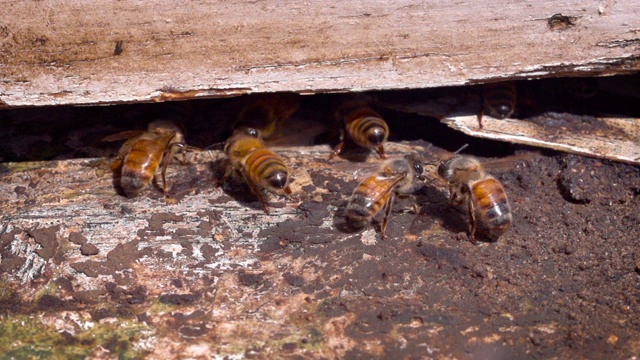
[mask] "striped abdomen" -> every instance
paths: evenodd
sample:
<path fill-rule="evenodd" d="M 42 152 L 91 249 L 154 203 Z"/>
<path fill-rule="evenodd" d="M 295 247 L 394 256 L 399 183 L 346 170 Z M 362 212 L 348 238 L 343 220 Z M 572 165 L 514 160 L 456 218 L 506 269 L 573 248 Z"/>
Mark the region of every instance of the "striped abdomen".
<path fill-rule="evenodd" d="M 506 193 L 499 181 L 492 177 L 489 177 L 476 182 L 471 185 L 471 197 L 475 210 L 475 215 L 476 221 L 485 226 L 494 237 L 498 236 L 508 229 L 512 221 L 512 216 L 510 207 Z"/>
<path fill-rule="evenodd" d="M 511 116 L 515 109 L 517 96 L 517 92 L 515 84 L 512 80 L 506 82 L 492 83 L 484 85 L 484 104 L 485 110 L 490 116 L 501 119 Z"/>
<path fill-rule="evenodd" d="M 345 125 L 348 133 L 354 142 L 360 146 L 371 149 L 376 149 L 382 145 L 387 139 L 389 132 L 388 126 L 383 118 L 378 113 L 367 107 L 360 107 L 349 113 L 345 118 Z"/>
<path fill-rule="evenodd" d="M 405 177 L 402 175 L 391 177 L 372 175 L 363 180 L 356 188 L 349 201 L 345 210 L 345 215 L 350 222 L 361 225 L 372 220 L 390 200 L 398 182 Z"/>
<path fill-rule="evenodd" d="M 250 153 L 244 160 L 244 172 L 248 182 L 266 188 L 273 190 L 277 190 L 284 189 L 285 193 L 290 193 L 288 186 L 288 169 L 281 158 L 271 151 L 262 147 Z"/>
<path fill-rule="evenodd" d="M 167 142 L 148 139 L 137 139 L 132 145 L 128 153 L 124 158 L 122 165 L 120 181 L 120 185 L 125 194 L 130 197 L 136 195 L 150 184 L 160 163 L 164 153 L 167 148 Z"/>

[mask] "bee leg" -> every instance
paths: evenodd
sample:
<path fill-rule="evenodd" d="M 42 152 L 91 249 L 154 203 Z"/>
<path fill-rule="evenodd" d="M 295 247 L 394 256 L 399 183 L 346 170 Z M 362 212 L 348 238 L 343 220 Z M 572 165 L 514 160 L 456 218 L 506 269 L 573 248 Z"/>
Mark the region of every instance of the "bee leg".
<path fill-rule="evenodd" d="M 344 141 L 341 141 L 333 150 L 333 151 L 330 155 L 329 160 L 333 159 L 334 157 L 339 155 L 341 154 L 344 147 Z"/>
<path fill-rule="evenodd" d="M 484 110 L 482 109 L 481 109 L 478 114 L 477 117 L 480 130 L 481 129 L 483 129 L 482 119 L 484 114 Z"/>
<path fill-rule="evenodd" d="M 381 225 L 381 239 L 385 241 L 386 235 L 386 231 L 388 220 L 389 215 L 391 211 L 393 202 L 394 202 L 395 198 L 394 194 L 392 194 L 389 199 L 385 205 L 385 212 Z"/>
<path fill-rule="evenodd" d="M 165 153 L 162 158 L 161 163 L 161 167 L 162 185 L 161 189 L 166 195 L 167 189 L 166 172 L 170 158 L 167 153 Z"/>
<path fill-rule="evenodd" d="M 469 238 L 472 244 L 476 245 L 477 243 L 476 239 L 475 238 L 475 234 L 477 227 L 477 221 L 475 211 L 475 207 L 473 201 L 469 198 L 468 205 L 470 217 L 470 221 Z"/>
<path fill-rule="evenodd" d="M 450 193 L 448 205 L 452 207 L 459 204 L 458 195 L 458 191 L 452 186 L 451 185 L 449 191 Z"/>
<path fill-rule="evenodd" d="M 330 155 L 329 160 L 331 160 L 336 156 L 340 155 L 345 145 L 345 143 L 344 130 L 341 130 L 340 133 L 340 140 L 339 144 L 334 147 L 333 151 Z"/>
<path fill-rule="evenodd" d="M 420 213 L 420 208 L 417 203 L 416 198 L 414 194 L 398 194 L 397 197 L 402 199 L 406 199 L 407 198 L 410 200 L 413 212 L 417 215 L 421 214 Z"/>
<path fill-rule="evenodd" d="M 267 202 L 265 201 L 261 192 L 257 189 L 256 188 L 255 194 L 256 194 L 263 209 L 268 216 L 270 213 Z"/>
<path fill-rule="evenodd" d="M 480 130 L 481 129 L 483 129 L 482 120 L 484 113 L 485 104 L 484 101 L 484 88 L 482 85 L 479 92 L 480 102 L 480 108 L 478 112 L 477 118 Z"/>
<path fill-rule="evenodd" d="M 386 159 L 386 157 L 383 145 L 380 145 L 376 150 L 376 151 L 379 155 L 381 159 Z"/>
<path fill-rule="evenodd" d="M 220 184 L 226 184 L 229 180 L 235 170 L 230 166 L 226 169 L 225 173 L 219 183 Z"/>
<path fill-rule="evenodd" d="M 262 193 L 259 188 L 255 184 L 248 180 L 247 176 L 243 173 L 243 176 L 252 193 L 256 195 L 263 209 L 268 216 L 270 213 L 267 202 L 265 200 Z"/>
<path fill-rule="evenodd" d="M 114 159 L 110 166 L 111 170 L 114 172 L 118 172 L 121 168 L 123 164 L 123 158 L 119 156 L 118 157 Z"/>
<path fill-rule="evenodd" d="M 412 208 L 414 212 L 416 215 L 420 215 L 420 210 L 421 210 L 417 203 L 415 195 L 411 194 L 409 196 L 412 203 Z"/>

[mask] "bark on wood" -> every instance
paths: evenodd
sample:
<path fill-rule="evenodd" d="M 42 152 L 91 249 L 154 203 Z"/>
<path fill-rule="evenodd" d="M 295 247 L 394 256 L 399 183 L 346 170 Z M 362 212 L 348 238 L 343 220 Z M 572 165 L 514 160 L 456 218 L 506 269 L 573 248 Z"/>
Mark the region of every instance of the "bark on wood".
<path fill-rule="evenodd" d="M 471 3 L 438 1 L 364 2 L 341 1 L 328 4 L 323 1 L 299 2 L 270 0 L 260 1 L 192 2 L 178 6 L 172 1 L 43 2 L 2 0 L 0 4 L 0 105 L 11 106 L 157 101 L 203 97 L 230 96 L 243 93 L 281 91 L 312 92 L 435 87 L 487 81 L 493 79 L 617 73 L 639 71 L 640 6 L 636 0 L 606 1 L 539 1 L 517 2 L 502 0 Z"/>

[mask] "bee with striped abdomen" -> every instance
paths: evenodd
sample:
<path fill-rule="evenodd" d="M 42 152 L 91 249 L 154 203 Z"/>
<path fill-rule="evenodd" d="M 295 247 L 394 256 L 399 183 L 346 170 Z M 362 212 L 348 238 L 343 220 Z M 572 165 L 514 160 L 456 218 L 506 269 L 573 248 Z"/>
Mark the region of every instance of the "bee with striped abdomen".
<path fill-rule="evenodd" d="M 518 155 L 491 161 L 482 162 L 470 156 L 459 155 L 460 151 L 464 149 L 466 145 L 460 149 L 448 160 L 441 162 L 437 173 L 448 183 L 450 193 L 449 206 L 466 205 L 470 219 L 469 237 L 472 243 L 476 243 L 475 235 L 479 225 L 488 231 L 489 238 L 496 239 L 509 229 L 512 222 L 512 213 L 508 198 L 503 186 L 499 181 L 487 172 L 488 169 L 502 169 L 511 168 L 515 162 L 531 158 L 532 154 Z"/>
<path fill-rule="evenodd" d="M 342 153 L 345 143 L 349 141 L 360 147 L 376 151 L 379 155 L 381 159 L 385 159 L 384 143 L 386 142 L 389 134 L 389 128 L 385 120 L 375 111 L 365 104 L 355 101 L 345 103 L 339 107 L 335 114 L 336 119 L 341 123 L 340 138 L 340 142 L 334 149 L 331 158 Z"/>
<path fill-rule="evenodd" d="M 272 151 L 266 148 L 258 130 L 251 128 L 241 128 L 235 130 L 232 136 L 226 141 L 224 149 L 229 161 L 229 166 L 224 176 L 225 180 L 231 176 L 242 179 L 249 187 L 252 193 L 257 196 L 266 214 L 270 214 L 267 202 L 263 199 L 262 190 L 265 189 L 277 193 L 281 191 L 287 194 L 291 194 L 291 190 L 289 186 L 290 179 L 289 174 L 289 170 L 282 159 Z"/>
<path fill-rule="evenodd" d="M 358 228 L 365 226 L 373 221 L 379 213 L 384 212 L 381 224 L 381 239 L 385 238 L 388 218 L 396 196 L 403 196 L 410 195 L 419 189 L 424 184 L 420 181 L 424 170 L 422 161 L 414 153 L 400 158 L 387 160 L 380 165 L 379 169 L 362 180 L 351 195 L 345 210 L 345 214 L 348 224 Z M 414 211 L 418 212 L 417 207 L 414 201 Z"/>
<path fill-rule="evenodd" d="M 484 84 L 481 90 L 481 106 L 478 115 L 478 119 L 479 127 L 482 128 L 482 119 L 485 113 L 488 115 L 498 119 L 503 119 L 512 115 L 515 110 L 517 98 L 517 91 L 515 81 L 506 81 L 502 82 Z"/>
<path fill-rule="evenodd" d="M 150 184 L 156 177 L 156 171 L 161 168 L 162 185 L 161 190 L 166 193 L 167 188 L 166 175 L 166 169 L 171 158 L 175 153 L 177 147 L 184 147 L 184 133 L 175 123 L 165 120 L 158 120 L 149 123 L 147 130 L 126 131 L 105 137 L 102 141 L 115 141 L 128 139 L 121 148 L 111 167 L 114 172 L 119 172 L 120 176 L 119 184 L 126 196 L 131 197 L 136 196 Z"/>

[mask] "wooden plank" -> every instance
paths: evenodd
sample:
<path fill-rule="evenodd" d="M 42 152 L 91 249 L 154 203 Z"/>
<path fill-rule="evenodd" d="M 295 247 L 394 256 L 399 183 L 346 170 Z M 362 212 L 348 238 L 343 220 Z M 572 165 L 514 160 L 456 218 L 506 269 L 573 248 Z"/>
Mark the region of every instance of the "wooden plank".
<path fill-rule="evenodd" d="M 131 200 L 115 193 L 107 159 L 82 159 L 36 163 L 4 163 L 0 175 L 0 332 L 0 351 L 10 357 L 171 358 L 370 358 L 405 357 L 464 358 L 472 355 L 500 354 L 507 358 L 572 358 L 617 356 L 628 359 L 638 353 L 640 331 L 631 315 L 640 307 L 637 273 L 639 180 L 637 167 L 557 154 L 543 155 L 498 177 L 510 196 L 515 224 L 498 242 L 472 245 L 466 237 L 466 213 L 448 207 L 447 187 L 434 174 L 435 166 L 427 166 L 425 188 L 419 194 L 420 215 L 407 211 L 408 202 L 398 201 L 391 215 L 387 239 L 382 241 L 373 226 L 354 233 L 340 228 L 340 210 L 357 183 L 351 171 L 338 172 L 337 162 L 352 170 L 361 166 L 339 158 L 329 163 L 330 146 L 274 148 L 290 166 L 295 177 L 290 198 L 271 196 L 272 214 L 266 216 L 251 194 L 224 192 L 213 183 L 219 163 L 206 154 L 195 154 L 190 165 L 171 164 L 168 175 L 171 187 L 167 197 L 152 189 Z M 412 144 L 388 143 L 390 157 L 418 150 L 432 163 L 446 155 L 442 150 L 421 142 Z"/>
<path fill-rule="evenodd" d="M 65 1 L 50 2 L 3 0 L 0 4 L 0 105 L 11 106 L 157 101 L 203 97 L 230 96 L 243 93 L 281 91 L 309 92 L 436 87 L 485 81 L 490 79 L 619 73 L 639 70 L 640 6 L 636 0 L 604 1 L 596 0 L 536 1 L 516 2 L 504 0 L 476 3 L 407 0 L 390 2 L 372 1 L 304 2 L 270 0 L 260 1 L 191 2 L 177 7 L 174 1 Z M 566 22 L 550 26 L 550 19 L 555 13 L 566 16 Z"/>

